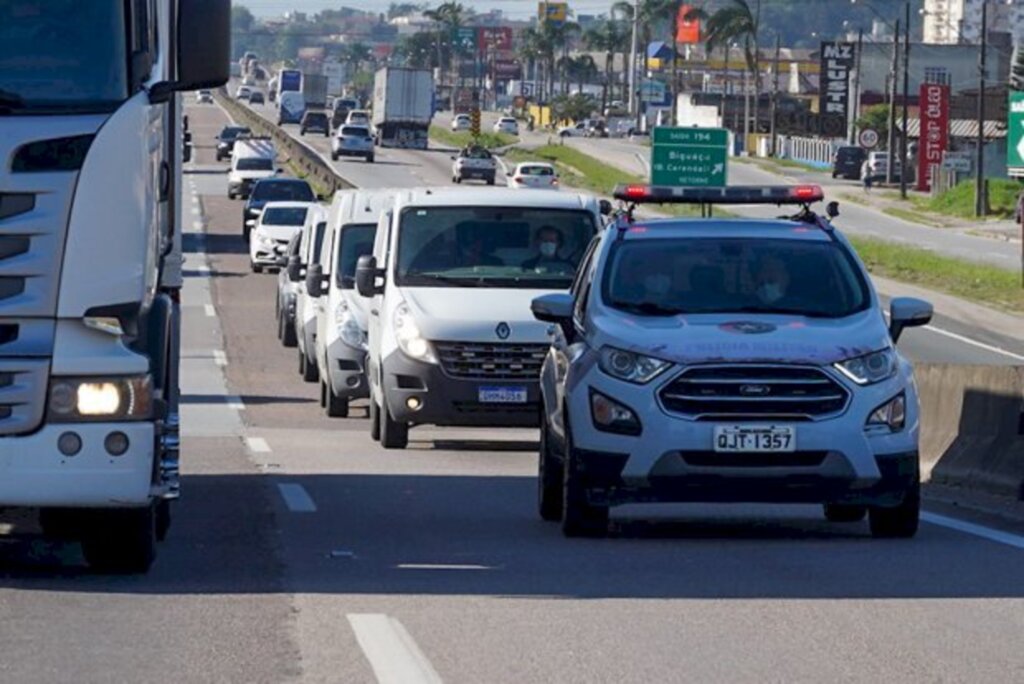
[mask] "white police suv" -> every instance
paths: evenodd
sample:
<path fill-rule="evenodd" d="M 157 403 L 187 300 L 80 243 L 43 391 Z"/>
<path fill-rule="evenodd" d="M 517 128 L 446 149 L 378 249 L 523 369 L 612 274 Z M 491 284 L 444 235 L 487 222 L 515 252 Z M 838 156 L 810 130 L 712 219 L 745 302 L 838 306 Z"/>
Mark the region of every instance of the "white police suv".
<path fill-rule="evenodd" d="M 824 198 L 818 186 L 742 187 L 707 189 L 630 186 L 617 188 L 615 197 L 630 204 L 614 225 L 593 240 L 569 292 L 536 297 L 531 308 L 538 319 L 551 323 L 552 346 L 542 369 L 543 414 L 539 476 L 539 509 L 544 520 L 560 520 L 566 536 L 594 536 L 607 532 L 610 506 L 640 502 L 753 502 L 822 503 L 829 521 L 856 521 L 869 513 L 871 533 L 879 537 L 906 537 L 915 534 L 919 517 L 918 400 L 910 363 L 895 349 L 902 329 L 930 321 L 932 305 L 916 299 L 893 299 L 889 324 L 863 265 L 845 238 L 809 206 Z M 799 206 L 795 216 L 775 220 L 710 218 L 712 204 L 770 204 Z M 633 220 L 633 208 L 641 203 L 690 203 L 703 205 L 704 219 Z"/>

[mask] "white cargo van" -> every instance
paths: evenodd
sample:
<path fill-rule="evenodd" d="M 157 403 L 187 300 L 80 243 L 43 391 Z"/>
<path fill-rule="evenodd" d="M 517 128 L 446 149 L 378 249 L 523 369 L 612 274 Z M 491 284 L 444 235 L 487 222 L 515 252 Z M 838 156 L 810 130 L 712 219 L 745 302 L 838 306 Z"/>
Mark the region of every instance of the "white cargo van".
<path fill-rule="evenodd" d="M 228 186 L 227 195 L 229 199 L 241 198 L 247 199 L 255 182 L 261 179 L 270 177 L 276 174 L 275 162 L 276 158 L 276 149 L 272 141 L 265 138 L 252 138 L 248 139 L 240 138 L 234 144 L 232 159 L 228 180 Z"/>
<path fill-rule="evenodd" d="M 312 294 L 319 293 L 315 353 L 321 373 L 321 403 L 329 417 L 344 417 L 348 416 L 350 400 L 369 397 L 365 371 L 367 347 L 367 323 L 370 309 L 369 301 L 355 290 L 356 267 L 359 258 L 372 253 L 377 224 L 382 213 L 393 205 L 396 189 L 361 189 L 341 191 L 336 194 L 330 211 L 329 226 L 319 265 L 311 267 L 306 290 Z"/>
<path fill-rule="evenodd" d="M 306 283 L 300 278 L 296 284 L 295 328 L 298 348 L 298 370 L 305 382 L 316 382 L 319 378 L 318 368 L 314 351 L 314 339 L 316 331 L 316 317 L 317 313 L 316 302 L 307 292 Z M 305 269 L 310 264 L 318 263 L 327 225 L 327 212 L 325 207 L 319 204 L 313 204 L 302 227 L 302 234 L 299 251 L 300 268 Z"/>
<path fill-rule="evenodd" d="M 360 259 L 356 276 L 359 293 L 371 299 L 367 372 L 371 391 L 371 431 L 386 448 L 405 448 L 410 426 L 425 424 L 472 427 L 537 427 L 540 407 L 539 371 L 549 349 L 548 327 L 532 318 L 530 302 L 542 293 L 568 290 L 585 250 L 602 224 L 598 200 L 586 195 L 548 191 L 524 193 L 509 189 L 421 189 L 398 192 L 393 206 L 381 216 L 372 255 Z"/>

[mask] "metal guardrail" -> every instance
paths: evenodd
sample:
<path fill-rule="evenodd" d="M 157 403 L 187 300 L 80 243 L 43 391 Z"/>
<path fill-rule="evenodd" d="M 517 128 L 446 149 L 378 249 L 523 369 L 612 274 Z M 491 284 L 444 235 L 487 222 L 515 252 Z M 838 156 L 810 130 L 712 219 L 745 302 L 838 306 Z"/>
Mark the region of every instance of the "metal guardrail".
<path fill-rule="evenodd" d="M 268 121 L 229 96 L 222 87 L 215 95 L 219 102 L 235 121 L 250 128 L 255 134 L 272 138 L 275 142 L 279 153 L 286 157 L 286 161 L 295 165 L 302 174 L 313 184 L 321 188 L 331 197 L 335 191 L 355 187 L 355 185 L 338 174 L 322 156 L 313 148 L 295 139 L 284 130 Z"/>

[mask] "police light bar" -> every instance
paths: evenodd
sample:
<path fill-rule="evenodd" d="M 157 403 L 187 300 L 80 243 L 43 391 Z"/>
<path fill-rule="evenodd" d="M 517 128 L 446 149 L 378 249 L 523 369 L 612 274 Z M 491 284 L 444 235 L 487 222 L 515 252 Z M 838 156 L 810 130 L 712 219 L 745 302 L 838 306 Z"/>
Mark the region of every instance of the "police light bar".
<path fill-rule="evenodd" d="M 817 185 L 773 186 L 731 186 L 720 188 L 661 186 L 637 184 L 617 185 L 613 194 L 615 199 L 637 204 L 763 204 L 782 205 L 791 204 L 804 205 L 824 200 L 824 193 L 821 187 Z"/>

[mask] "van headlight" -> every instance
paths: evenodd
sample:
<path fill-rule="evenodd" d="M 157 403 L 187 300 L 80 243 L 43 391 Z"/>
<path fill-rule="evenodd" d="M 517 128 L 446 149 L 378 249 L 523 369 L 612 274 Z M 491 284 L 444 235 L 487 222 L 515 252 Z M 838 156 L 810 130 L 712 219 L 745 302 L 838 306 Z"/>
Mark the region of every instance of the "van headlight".
<path fill-rule="evenodd" d="M 637 384 L 643 384 L 648 382 L 665 370 L 670 364 L 669 362 L 640 354 L 611 347 L 605 347 L 600 350 L 599 366 L 603 372 L 618 379 Z"/>
<path fill-rule="evenodd" d="M 368 348 L 367 337 L 365 332 L 360 326 L 345 301 L 340 301 L 334 312 L 338 336 L 345 345 L 365 352 Z"/>
<path fill-rule="evenodd" d="M 410 310 L 407 304 L 403 302 L 395 309 L 393 321 L 396 339 L 401 350 L 411 358 L 429 363 L 437 363 L 437 358 L 429 341 L 423 338 Z"/>
<path fill-rule="evenodd" d="M 151 377 L 147 376 L 96 378 L 54 378 L 50 385 L 47 415 L 47 421 L 53 423 L 109 421 L 138 421 L 150 419 L 152 413 L 153 395 Z"/>
<path fill-rule="evenodd" d="M 852 381 L 859 385 L 867 385 L 877 383 L 892 377 L 897 372 L 897 364 L 895 352 L 891 347 L 833 364 L 835 368 Z"/>

